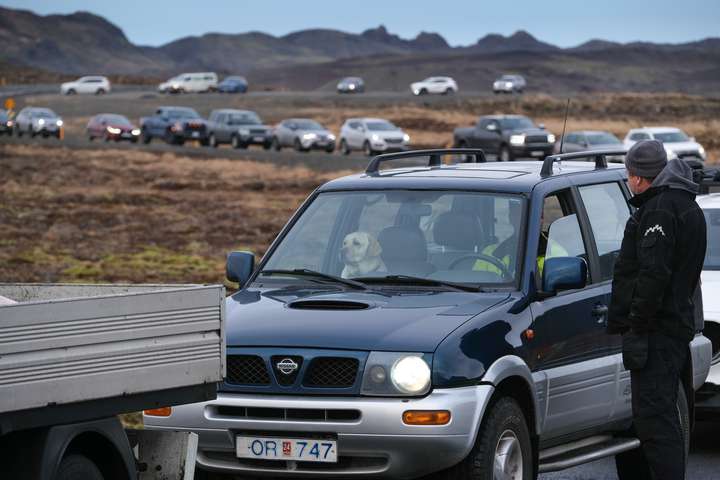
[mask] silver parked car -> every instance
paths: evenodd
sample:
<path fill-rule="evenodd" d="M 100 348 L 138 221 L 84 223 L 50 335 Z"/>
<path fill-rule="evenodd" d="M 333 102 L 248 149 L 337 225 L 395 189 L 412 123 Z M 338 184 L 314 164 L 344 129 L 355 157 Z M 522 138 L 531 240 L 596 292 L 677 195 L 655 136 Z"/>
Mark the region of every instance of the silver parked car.
<path fill-rule="evenodd" d="M 247 148 L 250 144 L 261 145 L 266 149 L 271 147 L 272 132 L 271 127 L 264 125 L 260 117 L 254 111 L 231 109 L 220 109 L 211 111 L 208 121 L 209 130 L 208 145 L 214 148 L 223 143 L 229 143 L 235 148 Z"/>
<path fill-rule="evenodd" d="M 329 153 L 334 152 L 336 136 L 319 123 L 313 120 L 305 118 L 295 118 L 281 121 L 275 128 L 273 132 L 272 142 L 274 149 L 279 151 L 284 147 L 292 147 L 297 151 L 302 152 L 306 152 L 313 149 L 321 149 Z"/>
<path fill-rule="evenodd" d="M 526 86 L 526 80 L 520 75 L 511 74 L 513 75 L 503 75 L 493 83 L 493 90 L 495 94 L 504 93 L 522 93 Z"/>
<path fill-rule="evenodd" d="M 586 130 L 584 131 L 575 131 L 569 132 L 565 135 L 564 140 L 560 139 L 555 144 L 554 153 L 572 153 L 582 151 L 623 150 L 623 142 L 610 132 L 597 130 Z M 618 162 L 623 162 L 623 156 L 609 156 L 607 161 Z"/>
<path fill-rule="evenodd" d="M 362 150 L 366 155 L 371 156 L 378 152 L 384 152 L 403 151 L 408 149 L 410 137 L 398 127 L 388 120 L 377 118 L 351 118 L 346 121 L 341 128 L 339 144 L 341 152 L 348 154 L 353 150 Z"/>
<path fill-rule="evenodd" d="M 60 116 L 50 109 L 46 108 L 32 107 L 25 107 L 17 115 L 15 119 L 15 133 L 20 137 L 25 134 L 35 137 L 37 135 L 42 135 L 43 137 L 54 136 L 61 139 L 63 122 Z"/>

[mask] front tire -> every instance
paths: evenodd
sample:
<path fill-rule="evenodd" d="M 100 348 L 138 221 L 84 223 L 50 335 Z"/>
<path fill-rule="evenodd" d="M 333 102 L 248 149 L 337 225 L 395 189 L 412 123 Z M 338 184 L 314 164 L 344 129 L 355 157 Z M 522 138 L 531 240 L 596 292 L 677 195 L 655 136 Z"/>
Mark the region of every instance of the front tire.
<path fill-rule="evenodd" d="M 146 145 L 150 143 L 152 139 L 152 136 L 148 133 L 146 129 L 142 129 L 141 133 L 142 143 Z"/>
<path fill-rule="evenodd" d="M 345 155 L 349 155 L 351 152 L 351 151 L 345 139 L 342 139 L 340 143 L 339 150 L 340 148 L 341 153 Z"/>
<path fill-rule="evenodd" d="M 479 430 L 475 444 L 468 456 L 461 462 L 447 470 L 436 474 L 433 478 L 437 480 L 506 480 L 530 480 L 534 479 L 531 438 L 525 417 L 519 405 L 514 399 L 507 397 L 501 397 L 490 406 Z"/>
<path fill-rule="evenodd" d="M 276 151 L 281 151 L 282 147 L 277 137 L 273 137 L 272 140 L 272 148 Z"/>
<path fill-rule="evenodd" d="M 97 96 L 98 95 L 103 95 L 107 92 L 103 89 L 101 88 L 99 89 L 95 92 Z"/>
<path fill-rule="evenodd" d="M 76 90 L 71 88 L 71 89 L 68 90 L 66 94 L 69 95 L 74 95 L 76 94 Z"/>
<path fill-rule="evenodd" d="M 213 148 L 217 148 L 218 146 L 217 140 L 214 133 L 211 133 L 208 138 L 207 145 Z"/>
<path fill-rule="evenodd" d="M 85 456 L 77 454 L 72 454 L 63 459 L 55 475 L 53 480 L 75 480 L 79 479 L 86 480 L 105 480 L 97 465 Z"/>
<path fill-rule="evenodd" d="M 369 142 L 367 141 L 366 141 L 363 146 L 363 151 L 365 154 L 365 155 L 369 157 L 374 155 L 375 152 L 373 150 Z"/>
<path fill-rule="evenodd" d="M 500 148 L 500 150 L 498 156 L 498 161 L 504 162 L 513 161 L 514 159 L 510 150 L 508 146 L 504 145 Z"/>
<path fill-rule="evenodd" d="M 303 148 L 299 138 L 296 138 L 294 141 L 294 149 L 298 152 L 302 152 L 300 153 L 306 152 L 309 150 L 304 148 Z"/>

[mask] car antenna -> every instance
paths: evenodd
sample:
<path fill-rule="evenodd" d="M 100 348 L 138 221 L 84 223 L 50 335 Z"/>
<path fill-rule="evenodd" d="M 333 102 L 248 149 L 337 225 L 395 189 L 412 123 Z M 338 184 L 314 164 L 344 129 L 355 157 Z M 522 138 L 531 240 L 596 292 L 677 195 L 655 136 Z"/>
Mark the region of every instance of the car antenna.
<path fill-rule="evenodd" d="M 562 154 L 563 152 L 564 136 L 565 136 L 568 114 L 570 101 L 570 97 L 567 98 L 566 109 L 564 119 L 563 129 L 562 133 L 560 146 L 559 153 Z"/>

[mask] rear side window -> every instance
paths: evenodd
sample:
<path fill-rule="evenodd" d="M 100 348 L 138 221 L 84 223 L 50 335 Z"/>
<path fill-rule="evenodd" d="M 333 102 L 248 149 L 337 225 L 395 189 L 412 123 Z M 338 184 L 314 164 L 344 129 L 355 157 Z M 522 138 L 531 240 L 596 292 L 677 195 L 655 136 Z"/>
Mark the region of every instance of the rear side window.
<path fill-rule="evenodd" d="M 610 183 L 580 187 L 579 191 L 588 215 L 599 257 L 601 281 L 612 279 L 615 261 L 618 257 L 626 223 L 630 215 L 629 207 L 619 184 L 614 182 Z"/>
<path fill-rule="evenodd" d="M 630 139 L 634 141 L 636 141 L 650 139 L 650 138 L 649 134 L 638 132 L 640 133 L 635 133 L 631 135 Z"/>

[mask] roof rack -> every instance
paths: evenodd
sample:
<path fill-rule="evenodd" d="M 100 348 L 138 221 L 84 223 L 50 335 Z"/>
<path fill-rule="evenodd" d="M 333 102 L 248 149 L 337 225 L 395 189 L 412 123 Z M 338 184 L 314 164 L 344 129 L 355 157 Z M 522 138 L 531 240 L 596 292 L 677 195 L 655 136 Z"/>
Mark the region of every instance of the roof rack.
<path fill-rule="evenodd" d="M 471 163 L 470 158 L 475 163 L 483 163 L 487 161 L 483 149 L 455 148 L 437 149 L 412 150 L 401 152 L 378 155 L 371 160 L 366 169 L 366 174 L 371 175 L 378 175 L 380 164 L 385 162 L 425 156 L 429 156 L 428 167 L 437 167 L 442 165 L 441 157 L 444 155 L 465 155 L 465 163 Z"/>
<path fill-rule="evenodd" d="M 622 156 L 626 154 L 626 150 L 601 150 L 599 151 L 585 151 L 552 155 L 548 156 L 544 159 L 540 174 L 543 176 L 550 176 L 553 172 L 553 166 L 555 162 L 559 162 L 565 160 L 571 160 L 587 158 L 595 158 L 595 169 L 602 169 L 607 168 L 607 156 Z"/>

